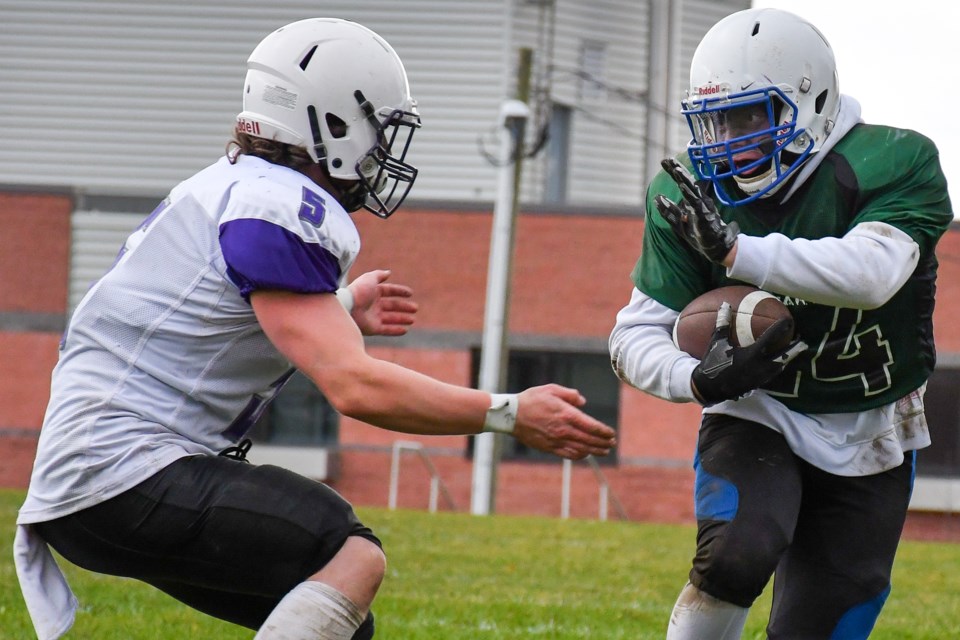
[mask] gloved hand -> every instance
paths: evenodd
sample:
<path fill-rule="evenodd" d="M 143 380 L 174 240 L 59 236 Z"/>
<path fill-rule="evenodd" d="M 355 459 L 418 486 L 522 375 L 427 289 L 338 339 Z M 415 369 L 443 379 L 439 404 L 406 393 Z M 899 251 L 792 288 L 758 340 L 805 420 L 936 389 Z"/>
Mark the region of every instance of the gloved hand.
<path fill-rule="evenodd" d="M 792 342 L 785 348 L 776 348 L 783 343 L 792 330 L 792 318 L 785 318 L 770 326 L 753 345 L 735 348 L 730 341 L 730 323 L 732 312 L 729 303 L 723 302 L 718 312 L 715 331 L 706 353 L 692 374 L 694 393 L 706 407 L 724 400 L 737 399 L 768 382 L 784 370 L 790 362 L 807 348 L 807 344 L 798 339 Z"/>
<path fill-rule="evenodd" d="M 676 233 L 690 244 L 694 249 L 715 263 L 721 264 L 735 244 L 739 229 L 737 222 L 724 223 L 717 210 L 712 198 L 708 195 L 710 183 L 708 180 L 695 181 L 687 169 L 673 158 L 666 158 L 661 163 L 663 168 L 679 186 L 682 196 L 680 202 L 676 203 L 661 195 L 656 196 L 655 205 L 660 213 L 668 222 Z"/>

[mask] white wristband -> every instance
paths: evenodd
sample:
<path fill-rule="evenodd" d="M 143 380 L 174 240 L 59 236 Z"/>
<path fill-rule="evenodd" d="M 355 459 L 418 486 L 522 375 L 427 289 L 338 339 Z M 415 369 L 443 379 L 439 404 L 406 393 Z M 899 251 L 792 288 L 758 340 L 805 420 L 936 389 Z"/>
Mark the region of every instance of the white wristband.
<path fill-rule="evenodd" d="M 352 292 L 346 287 L 340 287 L 335 293 L 338 300 L 348 313 L 352 311 L 354 300 Z"/>
<path fill-rule="evenodd" d="M 487 410 L 483 428 L 483 432 L 491 432 L 509 434 L 514 434 L 519 402 L 517 394 L 499 394 L 493 393 L 491 397 L 491 407 Z"/>

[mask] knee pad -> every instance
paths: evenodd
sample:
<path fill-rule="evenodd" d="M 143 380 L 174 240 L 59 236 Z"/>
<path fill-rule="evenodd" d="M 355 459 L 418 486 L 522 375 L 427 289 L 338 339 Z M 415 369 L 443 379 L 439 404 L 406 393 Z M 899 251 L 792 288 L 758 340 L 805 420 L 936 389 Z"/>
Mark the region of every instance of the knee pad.
<path fill-rule="evenodd" d="M 768 583 L 777 565 L 784 543 L 775 532 L 761 530 L 751 539 L 728 530 L 726 522 L 713 525 L 702 526 L 698 551 L 694 559 L 690 578 L 694 585 L 723 600 L 744 607 L 750 607 Z"/>
<path fill-rule="evenodd" d="M 374 616 L 371 610 L 351 638 L 351 640 L 371 640 L 374 636 L 375 631 Z"/>
<path fill-rule="evenodd" d="M 698 520 L 708 520 L 728 521 L 732 520 L 738 511 L 739 503 L 739 494 L 736 486 L 730 481 L 715 475 L 704 469 L 701 463 L 698 451 L 694 461 L 695 474 L 695 513 Z"/>

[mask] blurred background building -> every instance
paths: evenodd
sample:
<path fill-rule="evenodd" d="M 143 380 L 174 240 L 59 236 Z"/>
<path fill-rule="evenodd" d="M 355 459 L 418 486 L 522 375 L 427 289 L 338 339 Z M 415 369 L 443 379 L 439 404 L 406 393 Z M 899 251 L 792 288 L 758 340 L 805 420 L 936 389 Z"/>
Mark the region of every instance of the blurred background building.
<path fill-rule="evenodd" d="M 354 216 L 365 242 L 355 272 L 390 267 L 396 281 L 413 285 L 421 310 L 416 327 L 402 339 L 370 339 L 373 353 L 453 383 L 477 384 L 492 211 L 498 185 L 498 113 L 504 98 L 521 98 L 531 109 L 522 161 L 508 337 L 508 390 L 553 381 L 577 387 L 589 398 L 588 411 L 620 430 L 620 446 L 600 468 L 630 518 L 689 519 L 692 515 L 692 464 L 698 408 L 654 400 L 621 384 L 612 373 L 605 343 L 617 312 L 630 296 L 630 270 L 641 248 L 644 186 L 662 158 L 684 149 L 689 134 L 678 112 L 694 47 L 708 28 L 724 15 L 749 7 L 749 0 L 409 0 L 231 2 L 106 0 L 0 0 L 0 127 L 0 453 L 0 485 L 25 487 L 47 398 L 49 378 L 66 319 L 88 286 L 108 268 L 124 238 L 174 185 L 222 155 L 238 111 L 247 55 L 264 35 L 288 22 L 321 14 L 355 20 L 384 35 L 403 59 L 424 120 L 410 155 L 421 174 L 404 209 L 385 223 L 363 212 Z M 422 446 L 458 510 L 469 504 L 472 441 L 467 437 L 409 438 L 338 416 L 308 381 L 295 377 L 256 429 L 252 460 L 276 462 L 329 481 L 356 504 L 386 504 L 394 444 L 399 440 Z M 914 509 L 947 512 L 960 508 L 960 328 L 952 321 L 960 307 L 960 237 L 952 230 L 941 244 L 941 281 L 936 326 L 941 364 L 931 383 L 927 401 L 936 445 L 922 455 Z M 506 442 L 496 510 L 559 514 L 564 472 L 560 461 Z M 400 506 L 421 507 L 428 498 L 427 466 L 403 459 L 397 499 Z M 571 485 L 572 515 L 592 516 L 597 510 L 597 480 L 583 464 L 574 467 Z"/>

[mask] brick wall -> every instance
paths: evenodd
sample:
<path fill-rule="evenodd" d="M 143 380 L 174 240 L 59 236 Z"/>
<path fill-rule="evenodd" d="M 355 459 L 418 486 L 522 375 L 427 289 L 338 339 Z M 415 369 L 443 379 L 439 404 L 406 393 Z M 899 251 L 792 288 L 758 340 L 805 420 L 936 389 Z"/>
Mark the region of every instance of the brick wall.
<path fill-rule="evenodd" d="M 70 217 L 73 207 L 72 198 L 62 195 L 23 193 L 0 193 L 0 297 L 0 486 L 25 487 L 28 480 L 36 445 L 36 434 L 40 428 L 49 394 L 49 377 L 57 357 L 57 348 L 66 308 L 70 236 Z"/>
<path fill-rule="evenodd" d="M 0 236 L 0 312 L 64 313 L 66 307 L 68 280 L 68 263 L 70 244 L 70 217 L 73 207 L 72 198 L 60 195 L 0 192 L 0 223 L 4 231 Z"/>
<path fill-rule="evenodd" d="M 0 218 L 5 230 L 0 237 L 0 476 L 0 486 L 25 487 L 48 392 L 49 379 L 67 301 L 71 199 L 63 195 L 0 193 Z M 605 341 L 617 311 L 627 301 L 631 286 L 629 275 L 639 250 L 643 223 L 639 217 L 537 213 L 519 216 L 509 328 L 514 335 Z M 355 218 L 365 243 L 354 274 L 375 268 L 392 268 L 395 281 L 412 285 L 421 308 L 414 333 L 476 335 L 482 331 L 491 218 L 488 212 L 413 209 L 404 210 L 386 221 L 362 213 Z M 691 517 L 689 464 L 695 440 L 698 412 L 695 406 L 666 403 L 624 386 L 621 398 L 620 458 L 653 462 L 650 466 L 622 465 L 604 470 L 631 517 L 682 521 Z M 417 440 L 439 452 L 435 459 L 461 510 L 468 508 L 471 473 L 463 437 L 417 438 L 376 429 L 346 418 L 341 427 L 341 472 L 334 485 L 355 504 L 385 505 L 388 491 L 389 454 L 384 451 L 397 439 Z M 497 511 L 554 515 L 559 514 L 560 464 L 501 464 Z M 941 353 L 960 352 L 960 236 L 954 229 L 940 243 L 941 267 L 935 325 Z M 376 355 L 459 385 L 470 383 L 470 355 L 466 349 L 428 343 L 411 348 L 393 347 L 380 341 L 370 349 Z M 589 516 L 596 513 L 597 486 L 588 469 L 575 465 L 572 514 Z M 401 506 L 424 507 L 427 480 L 419 463 L 405 460 Z"/>
<path fill-rule="evenodd" d="M 569 336 L 608 336 L 616 312 L 629 298 L 631 283 L 628 276 L 638 256 L 643 223 L 639 217 L 618 217 L 535 214 L 519 216 L 515 237 L 515 257 L 509 325 L 512 332 Z M 359 273 L 375 268 L 391 268 L 395 279 L 414 286 L 421 309 L 417 324 L 420 329 L 448 329 L 479 332 L 482 328 L 490 237 L 490 213 L 405 210 L 385 221 L 367 215 L 356 217 L 364 248 L 353 271 Z"/>

